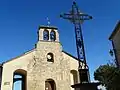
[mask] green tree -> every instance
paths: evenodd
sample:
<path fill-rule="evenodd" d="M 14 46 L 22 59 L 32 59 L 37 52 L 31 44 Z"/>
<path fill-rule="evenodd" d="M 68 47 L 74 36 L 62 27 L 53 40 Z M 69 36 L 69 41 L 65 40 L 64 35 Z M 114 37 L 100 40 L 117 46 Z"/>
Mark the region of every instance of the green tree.
<path fill-rule="evenodd" d="M 114 66 L 115 65 L 110 65 L 109 64 L 105 65 L 101 65 L 94 73 L 94 77 L 96 81 L 97 80 L 103 84 L 106 88 L 108 90 L 120 90 L 120 69 Z"/>

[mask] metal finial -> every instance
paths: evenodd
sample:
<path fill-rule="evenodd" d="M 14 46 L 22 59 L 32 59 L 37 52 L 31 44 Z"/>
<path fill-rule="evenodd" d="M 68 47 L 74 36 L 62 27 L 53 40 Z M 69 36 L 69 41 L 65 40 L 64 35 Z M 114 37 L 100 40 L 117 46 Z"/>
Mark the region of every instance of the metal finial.
<path fill-rule="evenodd" d="M 47 16 L 47 25 L 49 28 L 50 24 L 50 20 Z"/>

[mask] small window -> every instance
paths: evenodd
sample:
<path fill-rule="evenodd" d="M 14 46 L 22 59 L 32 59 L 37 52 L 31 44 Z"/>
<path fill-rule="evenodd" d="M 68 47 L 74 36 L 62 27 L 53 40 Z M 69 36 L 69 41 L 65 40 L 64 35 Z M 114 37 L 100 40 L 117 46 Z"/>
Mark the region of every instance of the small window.
<path fill-rule="evenodd" d="M 43 33 L 43 39 L 45 40 L 49 40 L 49 31 L 48 30 L 44 30 Z"/>
<path fill-rule="evenodd" d="M 47 61 L 50 62 L 54 62 L 54 57 L 52 53 L 48 53 L 47 56 Z"/>
<path fill-rule="evenodd" d="M 52 30 L 50 33 L 50 37 L 51 41 L 55 41 L 56 39 L 56 35 L 55 31 Z"/>

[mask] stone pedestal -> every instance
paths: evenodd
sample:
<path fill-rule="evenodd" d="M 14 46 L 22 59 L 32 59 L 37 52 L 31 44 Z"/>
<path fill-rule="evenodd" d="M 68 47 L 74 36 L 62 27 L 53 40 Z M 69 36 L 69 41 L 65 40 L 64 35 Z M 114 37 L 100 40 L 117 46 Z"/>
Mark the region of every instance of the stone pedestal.
<path fill-rule="evenodd" d="M 75 90 L 98 90 L 97 87 L 97 86 L 101 84 L 99 83 L 79 83 L 71 86 L 73 87 L 71 88 L 75 88 Z"/>

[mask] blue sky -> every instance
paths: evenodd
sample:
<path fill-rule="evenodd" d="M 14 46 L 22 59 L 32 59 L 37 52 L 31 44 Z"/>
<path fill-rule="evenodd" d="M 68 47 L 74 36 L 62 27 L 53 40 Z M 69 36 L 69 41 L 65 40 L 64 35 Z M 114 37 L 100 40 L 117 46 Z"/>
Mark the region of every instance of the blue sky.
<path fill-rule="evenodd" d="M 9 59 L 17 56 L 28 50 L 32 49 L 37 41 L 37 32 L 39 25 L 47 25 L 47 22 L 46 17 L 49 17 L 51 24 L 51 26 L 55 26 L 58 27 L 60 35 L 60 40 L 63 46 L 63 49 L 68 52 L 75 56 L 76 56 L 75 38 L 74 33 L 74 28 L 72 24 L 69 21 L 59 18 L 60 13 L 67 12 L 71 9 L 72 1 L 73 0 L 0 0 L 0 43 L 1 41 L 0 50 L 0 61 L 1 63 Z M 113 30 L 116 24 L 120 17 L 120 1 L 118 0 L 76 0 L 80 10 L 83 12 L 93 16 L 93 20 L 85 21 L 82 27 L 84 39 L 86 54 L 87 58 L 87 62 L 90 68 L 91 78 L 93 81 L 93 74 L 94 70 L 102 64 L 106 64 L 107 63 L 112 59 L 109 54 L 109 49 L 111 48 L 111 44 L 108 38 Z"/>

